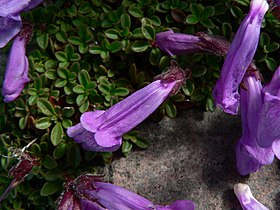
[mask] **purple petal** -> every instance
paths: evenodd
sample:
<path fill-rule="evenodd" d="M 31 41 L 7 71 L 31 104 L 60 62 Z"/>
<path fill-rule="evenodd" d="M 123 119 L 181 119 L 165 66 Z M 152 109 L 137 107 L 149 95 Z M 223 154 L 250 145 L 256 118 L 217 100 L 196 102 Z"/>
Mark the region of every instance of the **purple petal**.
<path fill-rule="evenodd" d="M 195 208 L 195 206 L 193 202 L 189 200 L 179 200 L 177 201 L 176 201 L 170 205 L 166 206 L 162 206 L 158 205 L 156 206 L 156 210 L 194 210 Z"/>
<path fill-rule="evenodd" d="M 222 111 L 232 114 L 237 114 L 238 110 L 239 102 L 239 98 L 238 88 L 248 67 L 252 60 L 256 50 L 258 43 L 261 25 L 263 17 L 268 9 L 268 3 L 264 0 L 252 0 L 249 13 L 243 21 L 238 30 L 233 40 L 221 71 L 221 77 L 217 82 L 215 87 L 213 91 L 213 95 L 215 99 L 216 104 L 224 110 Z"/>
<path fill-rule="evenodd" d="M 3 17 L 9 17 L 11 15 L 19 13 L 25 8 L 29 5 L 30 0 L 1 0 L 0 5 L 0 16 Z"/>
<path fill-rule="evenodd" d="M 31 0 L 31 2 L 29 4 L 23 11 L 28 11 L 36 7 L 44 1 L 42 0 Z"/>
<path fill-rule="evenodd" d="M 11 47 L 7 65 L 4 78 L 2 92 L 3 97 L 5 102 L 10 102 L 14 100 L 19 96 L 25 85 L 25 84 L 29 82 L 28 75 L 28 60 L 26 56 L 25 55 L 25 43 L 26 45 L 25 39 L 18 36 L 14 41 L 12 47 Z"/>
<path fill-rule="evenodd" d="M 171 30 L 168 31 L 162 32 L 156 34 L 156 40 L 155 44 L 162 50 L 172 56 L 177 55 L 189 53 L 193 53 L 197 52 L 202 51 L 200 47 L 196 45 L 200 42 L 200 38 L 192 35 L 177 33 L 175 33 Z"/>
<path fill-rule="evenodd" d="M 81 205 L 80 199 L 76 198 L 72 191 L 65 191 L 67 192 L 63 192 L 61 199 L 59 202 L 58 207 L 57 205 L 57 210 L 81 210 L 83 209 Z"/>
<path fill-rule="evenodd" d="M 273 141 L 272 145 L 272 149 L 275 155 L 279 160 L 280 158 L 280 139 L 276 139 L 278 140 Z"/>
<path fill-rule="evenodd" d="M 263 89 L 263 92 L 266 93 L 266 92 L 270 94 L 271 95 L 276 96 L 280 96 L 280 81 L 279 83 L 280 79 L 280 66 L 279 66 L 274 73 L 272 78 L 269 84 L 265 85 Z"/>
<path fill-rule="evenodd" d="M 98 204 L 88 200 L 82 199 L 81 198 L 81 202 L 82 210 L 106 210 L 106 209 L 102 207 Z"/>
<path fill-rule="evenodd" d="M 1 33 L 0 40 L 0 48 L 4 47 L 11 39 L 19 33 L 22 26 L 22 24 L 21 19 L 19 14 L 15 14 L 17 15 L 12 15 L 9 17 L 4 17 L 0 16 L 0 35 Z"/>
<path fill-rule="evenodd" d="M 114 185 L 109 183 L 99 182 L 95 182 L 94 185 L 95 190 L 87 190 L 87 192 L 91 198 L 96 200 L 102 205 L 108 209 L 113 210 L 131 210 L 129 209 L 138 210 L 144 210 L 153 209 L 154 205 L 148 200 L 147 199 L 125 189 Z"/>
<path fill-rule="evenodd" d="M 243 210 L 270 210 L 262 204 L 257 200 L 253 196 L 249 187 L 247 184 L 243 184 L 239 183 L 234 186 L 234 192 L 238 199 Z"/>

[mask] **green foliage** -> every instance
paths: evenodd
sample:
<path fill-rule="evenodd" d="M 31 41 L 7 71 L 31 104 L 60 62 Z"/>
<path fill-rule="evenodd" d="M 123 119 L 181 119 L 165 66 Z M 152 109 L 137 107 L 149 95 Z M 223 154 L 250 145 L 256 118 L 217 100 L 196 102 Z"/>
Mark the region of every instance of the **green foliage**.
<path fill-rule="evenodd" d="M 67 128 L 78 123 L 80 115 L 86 111 L 107 109 L 132 93 L 150 83 L 155 75 L 159 74 L 167 68 L 171 58 L 162 52 L 153 44 L 157 33 L 172 28 L 175 32 L 194 34 L 201 31 L 222 36 L 231 41 L 241 22 L 248 10 L 249 1 L 212 1 L 210 6 L 201 1 L 167 0 L 163 1 L 153 0 L 122 1 L 96 0 L 58 0 L 51 4 L 46 4 L 23 14 L 24 18 L 34 23 L 34 35 L 30 44 L 32 51 L 28 53 L 31 82 L 27 85 L 20 98 L 9 104 L 0 103 L 0 153 L 9 157 L 0 157 L 1 162 L 0 169 L 0 194 L 7 187 L 11 179 L 7 178 L 7 171 L 18 161 L 12 155 L 8 148 L 22 148 L 32 140 L 37 138 L 36 142 L 27 149 L 39 159 L 39 166 L 34 167 L 28 178 L 28 187 L 23 183 L 10 192 L 7 198 L 0 205 L 0 209 L 54 209 L 54 203 L 61 191 L 66 177 L 78 175 L 84 171 L 96 171 L 95 166 L 99 164 L 110 163 L 114 155 L 119 154 L 107 153 L 85 152 L 82 148 L 66 135 Z M 191 55 L 173 56 L 182 68 L 190 68 L 193 76 L 187 80 L 177 95 L 170 97 L 160 108 L 157 114 L 164 115 L 172 118 L 176 117 L 179 108 L 190 102 L 209 111 L 214 111 L 215 107 L 212 95 L 212 89 L 220 73 L 223 58 L 213 55 L 196 53 Z M 256 64 L 265 72 L 272 73 L 279 64 L 279 51 L 280 23 L 270 10 L 266 15 L 261 34 L 260 42 L 255 59 Z M 149 142 L 140 136 L 135 129 L 123 135 L 122 154 L 126 156 L 136 148 L 145 149 L 149 146 Z"/>

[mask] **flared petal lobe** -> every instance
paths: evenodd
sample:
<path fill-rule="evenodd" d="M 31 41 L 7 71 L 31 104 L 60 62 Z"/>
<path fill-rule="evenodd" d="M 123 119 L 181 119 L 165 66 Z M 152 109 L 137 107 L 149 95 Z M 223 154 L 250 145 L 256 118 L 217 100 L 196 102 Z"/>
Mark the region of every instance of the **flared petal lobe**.
<path fill-rule="evenodd" d="M 14 100 L 19 96 L 25 85 L 25 84 L 29 82 L 28 75 L 28 60 L 25 54 L 25 49 L 26 41 L 23 37 L 17 36 L 13 43 L 13 44 L 10 50 L 10 54 L 9 55 L 4 78 L 2 90 L 2 94 L 5 102 L 10 102 Z"/>
<path fill-rule="evenodd" d="M 263 89 L 263 103 L 264 103 L 260 111 L 260 114 L 258 124 L 257 142 L 260 146 L 265 147 L 270 147 L 274 141 L 276 141 L 280 139 L 280 67 L 278 67 L 278 68 L 275 72 L 272 79 L 269 84 L 266 85 Z"/>
<path fill-rule="evenodd" d="M 242 175 L 246 175 L 250 173 L 255 172 L 263 165 L 271 164 L 274 159 L 274 154 L 272 148 L 261 148 L 257 143 L 256 137 L 257 135 L 257 126 L 259 118 L 258 114 L 262 106 L 262 98 L 261 93 L 262 87 L 260 81 L 253 76 L 247 76 L 247 74 L 244 78 L 243 83 L 246 89 L 241 88 L 240 93 L 241 96 L 240 105 L 242 121 L 242 136 L 235 148 L 236 152 L 236 163 L 238 171 Z"/>
<path fill-rule="evenodd" d="M 222 108 L 224 112 L 231 114 L 237 114 L 239 105 L 240 96 L 238 92 L 238 88 L 245 74 L 246 70 L 252 61 L 254 55 L 257 47 L 260 33 L 260 29 L 263 17 L 268 9 L 268 5 L 266 0 L 252 0 L 250 7 L 250 12 L 243 21 L 238 30 L 230 46 L 229 51 L 227 55 L 221 71 L 221 75 L 214 88 L 213 93 L 214 98 L 217 105 Z"/>
<path fill-rule="evenodd" d="M 163 32 L 161 32 L 156 34 L 156 40 L 155 44 L 162 50 L 172 56 L 174 55 L 178 55 L 192 53 L 203 51 L 201 49 L 197 44 L 200 42 L 200 38 L 196 36 L 185 34 L 179 33 L 175 33 L 171 30 Z"/>
<path fill-rule="evenodd" d="M 239 183 L 234 186 L 234 192 L 238 199 L 243 210 L 270 210 L 262 204 L 257 200 L 255 198 L 252 194 L 250 188 L 247 184 L 243 184 Z"/>

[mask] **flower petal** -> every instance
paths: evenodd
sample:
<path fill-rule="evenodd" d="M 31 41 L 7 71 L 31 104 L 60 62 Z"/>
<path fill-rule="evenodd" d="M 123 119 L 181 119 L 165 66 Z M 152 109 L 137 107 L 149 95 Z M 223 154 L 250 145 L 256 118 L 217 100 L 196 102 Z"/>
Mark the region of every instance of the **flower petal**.
<path fill-rule="evenodd" d="M 224 110 L 222 111 L 232 114 L 237 114 L 238 110 L 239 102 L 239 98 L 238 88 L 248 67 L 252 60 L 256 50 L 258 43 L 261 25 L 263 17 L 268 9 L 268 3 L 264 0 L 252 0 L 249 13 L 243 21 L 238 30 L 231 44 L 222 69 L 220 78 L 217 82 L 215 87 L 213 91 L 213 95 L 215 99 L 216 104 Z"/>
<path fill-rule="evenodd" d="M 2 94 L 4 97 L 4 101 L 6 102 L 10 102 L 16 99 L 20 94 L 24 87 L 27 82 L 29 82 L 28 75 L 28 60 L 26 56 L 25 55 L 25 39 L 22 38 L 18 36 L 14 41 L 12 47 L 11 47 L 7 65 L 6 69 L 3 83 Z"/>
<path fill-rule="evenodd" d="M 19 13 L 25 8 L 29 5 L 30 1 L 31 0 L 19 0 L 21 1 L 15 0 L 1 0 L 0 5 L 0 16 L 4 17 L 9 16 L 14 14 Z"/>
<path fill-rule="evenodd" d="M 234 192 L 238 199 L 241 205 L 243 210 L 270 210 L 262 204 L 257 200 L 253 196 L 249 187 L 247 184 L 243 184 L 239 183 L 234 186 Z"/>
<path fill-rule="evenodd" d="M 162 206 L 158 205 L 156 206 L 156 210 L 194 210 L 195 208 L 195 206 L 193 202 L 189 200 L 178 200 L 176 201 L 170 205 L 166 206 Z"/>
<path fill-rule="evenodd" d="M 26 11 L 28 11 L 36 7 L 44 1 L 42 0 L 31 0 L 31 1 L 27 7 L 25 8 L 24 8 L 23 12 Z"/>

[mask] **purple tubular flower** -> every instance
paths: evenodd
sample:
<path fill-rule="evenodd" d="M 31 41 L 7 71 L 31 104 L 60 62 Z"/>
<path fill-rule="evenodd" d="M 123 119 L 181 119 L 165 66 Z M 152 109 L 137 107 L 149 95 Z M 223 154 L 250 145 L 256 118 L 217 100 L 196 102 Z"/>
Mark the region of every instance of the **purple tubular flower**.
<path fill-rule="evenodd" d="M 2 94 L 4 98 L 3 100 L 6 102 L 10 102 L 16 99 L 20 94 L 24 87 L 27 82 L 29 82 L 28 75 L 28 60 L 25 54 L 26 47 L 26 40 L 23 36 L 22 38 L 20 35 L 16 37 L 10 50 L 10 52 L 4 78 L 2 90 Z"/>
<path fill-rule="evenodd" d="M 239 183 L 234 186 L 234 192 L 238 199 L 243 210 L 270 210 L 262 204 L 253 196 L 249 186 L 246 184 Z"/>
<path fill-rule="evenodd" d="M 257 48 L 262 20 L 265 14 L 269 7 L 266 0 L 252 0 L 250 7 L 250 12 L 243 21 L 238 30 L 231 44 L 223 66 L 221 72 L 221 77 L 217 82 L 215 87 L 213 91 L 213 95 L 215 99 L 216 104 L 224 110 L 222 111 L 232 114 L 237 114 L 239 104 L 240 96 L 238 92 L 238 88 L 245 74 L 246 70 L 250 64 Z"/>
<path fill-rule="evenodd" d="M 192 201 L 186 200 L 180 200 L 175 202 L 169 206 L 164 206 L 154 205 L 152 202 L 141 196 L 118 186 L 109 183 L 101 182 L 99 177 L 92 175 L 88 174 L 84 174 L 71 181 L 67 183 L 65 192 L 63 193 L 58 202 L 58 210 L 75 210 L 73 209 L 81 210 L 79 209 L 88 210 L 103 210 L 107 209 L 114 210 L 176 210 L 194 210 L 194 205 Z M 73 201 L 77 201 L 76 203 Z"/>
<path fill-rule="evenodd" d="M 257 138 L 257 142 L 260 146 L 264 147 L 268 147 L 272 146 L 275 153 L 278 158 L 280 157 L 279 145 L 280 135 L 280 119 L 279 115 L 280 111 L 279 109 L 280 105 L 280 65 L 277 70 L 276 70 L 270 83 L 266 85 L 263 89 L 263 105 L 260 111 L 259 118 Z"/>
<path fill-rule="evenodd" d="M 163 32 L 161 32 L 156 34 L 156 38 L 155 45 L 159 47 L 162 50 L 172 56 L 177 55 L 189 53 L 193 53 L 202 51 L 200 47 L 197 44 L 201 41 L 199 37 L 191 35 L 178 33 L 175 33 L 171 30 Z"/>
<path fill-rule="evenodd" d="M 245 75 L 243 82 L 247 90 L 241 88 L 240 93 L 241 97 L 240 101 L 240 105 L 242 120 L 242 136 L 236 146 L 236 161 L 238 172 L 242 175 L 246 175 L 252 172 L 257 171 L 260 167 L 264 165 L 271 164 L 274 158 L 274 154 L 271 148 L 262 148 L 258 145 L 256 140 L 257 132 L 257 126 L 259 118 L 258 114 L 262 106 L 262 101 L 261 94 L 262 86 L 259 80 L 258 80 L 253 76 L 249 76 Z"/>
<path fill-rule="evenodd" d="M 0 48 L 4 47 L 13 37 L 19 33 L 22 26 L 22 22 L 20 17 L 20 13 L 31 9 L 43 2 L 43 0 L 19 0 L 21 1 L 15 0 L 1 0 L 0 5 Z"/>
<path fill-rule="evenodd" d="M 67 132 L 68 136 L 73 138 L 77 143 L 81 143 L 84 149 L 92 151 L 115 151 L 120 147 L 122 140 L 122 135 L 129 131 L 139 124 L 157 109 L 166 99 L 169 95 L 177 91 L 185 80 L 185 72 L 177 66 L 172 66 L 167 73 L 163 74 L 158 79 L 142 89 L 139 90 L 120 102 L 116 104 L 106 111 L 100 110 L 85 113 L 81 116 L 79 124 L 68 128 Z"/>

